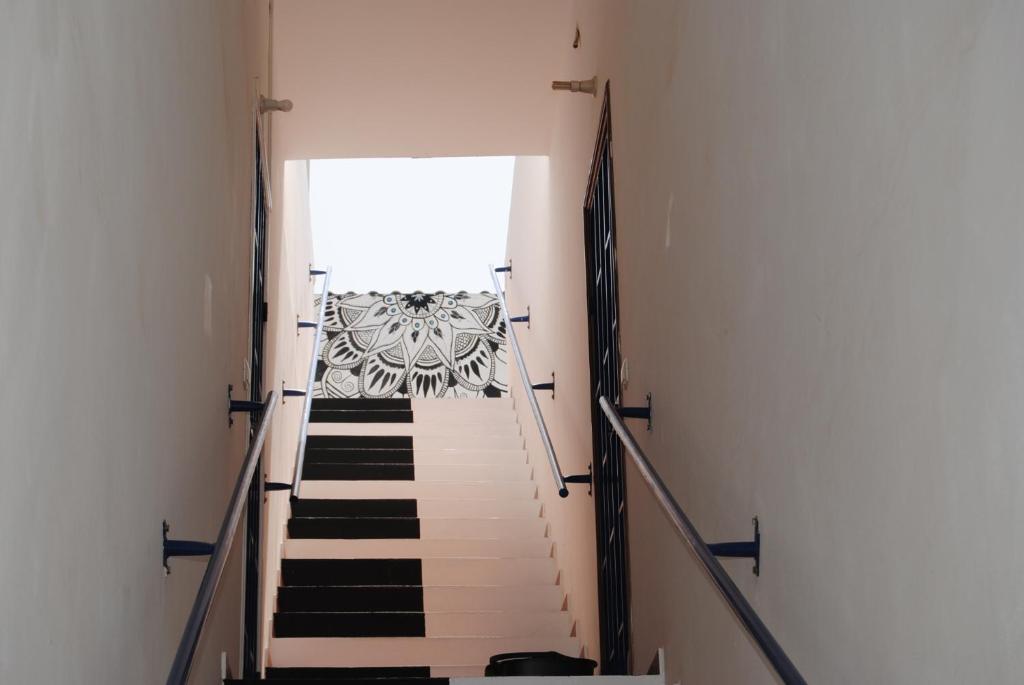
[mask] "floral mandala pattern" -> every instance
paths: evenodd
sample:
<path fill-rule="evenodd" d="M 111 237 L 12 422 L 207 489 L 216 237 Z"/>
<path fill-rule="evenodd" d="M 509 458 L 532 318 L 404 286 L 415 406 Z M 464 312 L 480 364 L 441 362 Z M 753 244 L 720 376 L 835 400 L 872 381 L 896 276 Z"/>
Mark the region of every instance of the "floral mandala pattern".
<path fill-rule="evenodd" d="M 323 398 L 448 397 L 498 397 L 507 392 L 507 364 L 506 333 L 497 297 L 488 293 L 371 293 L 330 294 L 325 308 L 324 333 L 319 354 L 314 396 Z"/>

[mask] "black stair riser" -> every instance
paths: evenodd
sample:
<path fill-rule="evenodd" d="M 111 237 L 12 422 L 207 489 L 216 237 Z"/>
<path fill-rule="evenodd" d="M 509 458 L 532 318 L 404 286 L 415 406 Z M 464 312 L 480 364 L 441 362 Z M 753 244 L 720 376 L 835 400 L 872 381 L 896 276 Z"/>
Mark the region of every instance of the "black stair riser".
<path fill-rule="evenodd" d="M 391 518 L 414 518 L 418 515 L 416 499 L 346 500 L 320 499 L 301 499 L 291 503 L 292 517 L 368 517 Z"/>
<path fill-rule="evenodd" d="M 423 588 L 416 586 L 361 587 L 301 586 L 299 587 L 278 587 L 277 610 L 283 612 L 320 611 L 399 611 L 420 612 L 424 610 Z"/>
<path fill-rule="evenodd" d="M 412 410 L 411 400 L 407 398 L 314 398 L 312 405 L 312 410 Z"/>
<path fill-rule="evenodd" d="M 413 415 L 411 411 L 393 410 L 354 411 L 318 410 L 314 408 L 310 415 L 310 423 L 413 423 Z"/>
<path fill-rule="evenodd" d="M 420 527 L 419 520 L 414 518 L 293 518 L 288 521 L 288 529 L 289 537 L 295 539 L 416 539 L 420 537 Z"/>
<path fill-rule="evenodd" d="M 307 448 L 305 452 L 305 463 L 359 463 L 364 464 L 375 463 L 414 464 L 414 454 L 412 449 L 381 449 L 345 448 L 336 449 L 326 448 Z"/>
<path fill-rule="evenodd" d="M 378 613 L 338 613 L 320 612 L 286 613 L 279 612 L 274 615 L 274 637 L 425 637 L 425 621 L 423 613 L 400 613 L 396 612 Z"/>
<path fill-rule="evenodd" d="M 347 435 L 343 436 L 329 435 L 310 435 L 307 439 L 307 448 L 355 448 L 404 449 L 408 450 L 413 448 L 413 436 L 353 436 Z"/>
<path fill-rule="evenodd" d="M 415 481 L 415 467 L 411 464 L 336 464 L 310 463 L 306 462 L 303 468 L 303 480 L 349 480 L 372 481 Z"/>
<path fill-rule="evenodd" d="M 378 586 L 393 585 L 416 586 L 422 585 L 422 565 L 420 559 L 282 559 L 282 580 L 284 585 L 291 586 L 305 585 L 326 586 L 356 586 L 363 585 Z"/>

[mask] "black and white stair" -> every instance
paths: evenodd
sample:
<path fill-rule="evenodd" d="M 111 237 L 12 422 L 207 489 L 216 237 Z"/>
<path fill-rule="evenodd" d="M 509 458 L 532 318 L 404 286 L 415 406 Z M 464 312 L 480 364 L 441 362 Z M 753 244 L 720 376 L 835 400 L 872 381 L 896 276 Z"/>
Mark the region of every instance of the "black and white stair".
<path fill-rule="evenodd" d="M 490 656 L 505 652 L 554 651 L 578 657 L 582 650 L 569 615 L 530 462 L 510 398 L 471 400 L 314 400 L 303 477 L 303 499 L 293 504 L 283 556 L 266 678 L 279 682 L 340 682 L 363 685 L 365 680 L 390 685 L 422 684 L 432 679 L 481 677 Z"/>

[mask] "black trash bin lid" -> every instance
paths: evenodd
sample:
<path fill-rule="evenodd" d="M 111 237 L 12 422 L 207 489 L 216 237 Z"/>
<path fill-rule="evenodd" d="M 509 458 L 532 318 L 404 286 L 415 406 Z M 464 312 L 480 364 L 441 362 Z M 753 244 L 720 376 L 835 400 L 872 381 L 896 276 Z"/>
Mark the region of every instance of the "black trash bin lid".
<path fill-rule="evenodd" d="M 485 668 L 485 676 L 490 677 L 513 676 L 592 676 L 598 663 L 590 659 L 570 657 L 554 651 L 547 652 L 524 652 L 500 654 L 491 657 L 489 665 Z"/>

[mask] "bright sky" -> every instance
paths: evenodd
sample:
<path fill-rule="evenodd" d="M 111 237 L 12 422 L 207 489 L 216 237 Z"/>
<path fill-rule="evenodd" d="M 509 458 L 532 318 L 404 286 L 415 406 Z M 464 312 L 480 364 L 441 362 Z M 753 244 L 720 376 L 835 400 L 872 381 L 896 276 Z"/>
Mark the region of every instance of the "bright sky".
<path fill-rule="evenodd" d="M 488 262 L 497 265 L 504 261 L 512 183 L 514 157 L 476 157 L 468 158 L 415 158 L 311 160 L 310 176 L 310 206 L 316 264 L 333 266 L 332 292 L 403 291 L 480 291 L 493 289 L 487 270 Z"/>

